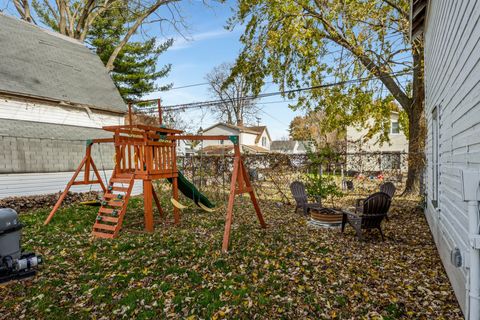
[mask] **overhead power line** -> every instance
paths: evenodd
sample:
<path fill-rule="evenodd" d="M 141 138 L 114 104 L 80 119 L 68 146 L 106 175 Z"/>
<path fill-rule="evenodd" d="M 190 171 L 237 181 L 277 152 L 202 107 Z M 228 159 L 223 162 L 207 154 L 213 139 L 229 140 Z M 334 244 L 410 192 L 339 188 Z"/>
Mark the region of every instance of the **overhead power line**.
<path fill-rule="evenodd" d="M 199 83 L 196 83 L 179 86 L 170 88 L 166 90 L 154 91 L 151 93 L 158 92 L 165 92 L 173 90 L 183 89 L 188 88 L 201 86 L 205 86 L 211 84 L 208 82 L 203 82 Z M 342 49 L 338 49 L 336 50 L 330 51 L 322 56 L 322 58 L 324 58 L 328 56 L 331 56 L 342 51 Z M 385 37 L 385 39 L 388 39 L 400 37 L 402 35 L 390 35 Z M 411 57 L 407 56 L 395 62 L 402 62 L 402 61 L 411 59 Z M 264 83 L 275 83 L 272 81 L 268 81 Z M 255 71 L 254 73 L 251 74 L 255 74 Z"/>
<path fill-rule="evenodd" d="M 317 89 L 326 88 L 343 85 L 376 80 L 380 80 L 387 77 L 393 77 L 405 75 L 409 74 L 413 71 L 403 71 L 399 72 L 392 73 L 387 76 L 381 77 L 377 77 L 373 76 L 353 79 L 349 80 L 328 83 L 316 86 L 306 87 L 301 88 L 282 91 L 278 91 L 260 94 L 256 96 L 252 95 L 239 97 L 234 99 L 228 100 L 227 102 L 238 101 L 242 101 L 260 99 L 268 97 L 313 90 Z M 207 101 L 202 101 L 189 103 L 163 106 L 163 111 L 172 111 L 179 110 L 196 109 L 216 106 L 225 103 L 225 100 L 209 100 Z M 155 107 L 151 107 L 151 112 L 157 112 Z M 147 112 L 150 107 L 145 107 Z"/>

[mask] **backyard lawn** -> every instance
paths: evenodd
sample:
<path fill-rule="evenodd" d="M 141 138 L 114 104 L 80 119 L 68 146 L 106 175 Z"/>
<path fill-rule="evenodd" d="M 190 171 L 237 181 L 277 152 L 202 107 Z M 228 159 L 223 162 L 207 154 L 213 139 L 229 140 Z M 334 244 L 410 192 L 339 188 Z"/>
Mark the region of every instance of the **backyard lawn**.
<path fill-rule="evenodd" d="M 222 254 L 220 250 L 223 233 L 224 210 L 210 213 L 190 209 L 184 210 L 181 226 L 158 226 L 154 234 L 144 234 L 129 230 L 142 228 L 142 202 L 136 197 L 131 203 L 126 219 L 126 229 L 118 239 L 91 241 L 89 234 L 98 208 L 73 205 L 59 211 L 50 225 L 45 227 L 41 224 L 50 210 L 42 209 L 20 215 L 24 225 L 24 247 L 44 255 L 45 263 L 38 276 L 33 279 L 0 287 L 0 319 L 41 318 L 55 319 L 163 318 L 219 318 L 270 319 L 274 318 L 313 319 L 461 319 L 462 315 L 440 261 L 425 219 L 415 202 L 399 198 L 395 198 L 389 221 L 383 225 L 387 239 L 384 243 L 374 230 L 364 242 L 356 241 L 352 227 L 343 235 L 336 229 L 313 229 L 307 226 L 305 219 L 293 213 L 293 207 L 264 202 L 260 203 L 269 229 L 260 229 L 249 201 L 237 199 L 229 254 Z"/>

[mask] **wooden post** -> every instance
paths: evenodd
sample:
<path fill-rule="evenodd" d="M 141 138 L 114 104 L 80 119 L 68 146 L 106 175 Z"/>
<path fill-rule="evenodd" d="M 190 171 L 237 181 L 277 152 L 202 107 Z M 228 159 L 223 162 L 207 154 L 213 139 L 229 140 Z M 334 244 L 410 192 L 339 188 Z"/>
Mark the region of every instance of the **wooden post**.
<path fill-rule="evenodd" d="M 172 179 L 173 181 L 172 185 L 173 199 L 177 201 L 178 201 L 178 179 L 177 177 L 173 177 Z M 180 223 L 180 219 L 179 210 L 178 208 L 174 206 L 173 208 L 174 212 L 174 221 L 175 225 L 178 225 Z"/>
<path fill-rule="evenodd" d="M 152 182 L 152 192 L 153 198 L 157 207 L 157 208 L 159 212 L 160 218 L 162 219 L 164 218 L 164 214 L 159 200 Z"/>
<path fill-rule="evenodd" d="M 86 157 L 84 173 L 84 182 L 87 183 L 88 183 L 90 176 L 90 172 L 91 154 L 91 143 L 87 142 L 86 153 Z"/>
<path fill-rule="evenodd" d="M 234 202 L 235 198 L 236 189 L 236 185 L 239 172 L 239 157 L 235 156 L 233 168 L 232 178 L 231 182 L 229 199 L 227 209 L 226 215 L 226 219 L 224 233 L 222 248 L 222 252 L 226 253 L 228 250 L 232 220 Z"/>
<path fill-rule="evenodd" d="M 227 209 L 225 227 L 222 248 L 222 252 L 226 253 L 228 250 L 230 236 L 231 226 L 233 219 L 233 209 L 235 197 L 238 194 L 242 194 L 248 192 L 255 210 L 257 217 L 262 228 L 266 228 L 266 224 L 264 220 L 257 200 L 247 172 L 242 160 L 238 144 L 234 144 L 234 154 L 235 152 L 232 178 L 230 188 L 230 194 Z"/>
<path fill-rule="evenodd" d="M 262 228 L 266 228 L 266 224 L 264 220 L 257 200 L 255 195 L 254 190 L 251 184 L 250 179 L 247 173 L 246 174 L 246 169 L 242 160 L 240 158 L 240 165 L 243 172 L 243 176 L 245 180 L 246 190 L 247 190 L 249 194 L 255 210 L 257 217 Z"/>
<path fill-rule="evenodd" d="M 158 110 L 159 118 L 159 125 L 161 126 L 163 121 L 162 116 L 161 101 L 159 98 L 157 101 Z"/>
<path fill-rule="evenodd" d="M 85 163 L 87 159 L 86 155 L 82 160 L 79 166 L 76 170 L 74 174 L 68 183 L 65 189 L 58 200 L 57 201 L 54 207 L 47 218 L 44 223 L 44 225 L 46 225 L 50 222 L 53 217 L 55 213 L 59 208 L 61 204 L 66 196 L 69 190 L 75 181 L 78 175 Z"/>
<path fill-rule="evenodd" d="M 148 232 L 153 232 L 154 230 L 153 212 L 152 207 L 152 195 L 153 187 L 150 179 L 143 180 L 144 203 L 144 212 L 145 230 Z"/>
<path fill-rule="evenodd" d="M 130 102 L 128 105 L 128 109 L 129 125 L 131 126 L 133 125 L 132 116 L 132 106 Z"/>

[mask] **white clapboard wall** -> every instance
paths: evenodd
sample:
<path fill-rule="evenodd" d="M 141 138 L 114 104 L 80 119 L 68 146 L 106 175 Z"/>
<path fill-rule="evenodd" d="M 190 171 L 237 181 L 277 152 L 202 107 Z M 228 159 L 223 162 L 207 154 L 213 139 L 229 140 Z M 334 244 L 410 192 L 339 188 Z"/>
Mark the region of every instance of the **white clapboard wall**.
<path fill-rule="evenodd" d="M 480 2 L 474 0 L 464 1 L 439 0 L 429 2 L 425 33 L 426 114 L 428 130 L 426 146 L 427 166 L 426 172 L 427 200 L 426 215 L 443 263 L 463 311 L 466 305 L 466 287 L 468 271 L 465 267 L 455 268 L 450 261 L 450 251 L 456 247 L 460 249 L 464 258 L 468 256 L 468 228 L 467 203 L 462 201 L 460 173 L 465 168 L 480 168 Z M 435 107 L 438 113 L 438 139 L 434 137 L 433 111 Z M 434 169 L 434 143 L 438 148 L 438 176 Z M 438 177 L 438 206 L 434 206 L 435 177 Z"/>
<path fill-rule="evenodd" d="M 95 110 L 78 107 L 63 106 L 55 105 L 50 105 L 46 103 L 30 102 L 23 100 L 16 100 L 0 97 L 0 118 L 7 119 L 51 123 L 76 126 L 98 128 L 109 125 L 119 125 L 124 123 L 124 117 L 117 114 L 102 112 Z"/>
<path fill-rule="evenodd" d="M 0 199 L 8 197 L 38 195 L 42 195 L 56 193 L 63 191 L 74 172 L 56 172 L 54 173 L 38 173 L 16 174 L 0 174 Z M 83 185 L 73 186 L 69 191 L 76 192 L 101 191 L 100 185 L 96 184 L 94 185 Z M 134 195 L 142 194 L 142 183 L 136 180 L 132 193 Z M 104 174 L 101 170 L 100 173 L 102 179 L 107 186 L 108 180 L 112 174 L 112 170 L 107 170 Z M 80 173 L 76 180 L 83 180 L 83 173 Z"/>

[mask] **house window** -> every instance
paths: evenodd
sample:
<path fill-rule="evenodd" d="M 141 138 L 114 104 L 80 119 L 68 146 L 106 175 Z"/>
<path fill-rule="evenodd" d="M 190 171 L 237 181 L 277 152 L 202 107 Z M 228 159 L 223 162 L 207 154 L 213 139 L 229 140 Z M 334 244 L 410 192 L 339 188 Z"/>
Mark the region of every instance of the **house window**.
<path fill-rule="evenodd" d="M 438 202 L 438 185 L 439 171 L 438 169 L 439 165 L 438 161 L 439 155 L 439 132 L 438 113 L 437 106 L 432 111 L 432 127 L 431 129 L 432 135 L 431 139 L 432 143 L 432 153 L 431 155 L 432 159 L 431 163 L 432 167 L 432 204 L 437 208 Z"/>
<path fill-rule="evenodd" d="M 391 122 L 390 133 L 393 134 L 399 134 L 400 130 L 399 127 L 399 122 L 396 120 L 392 120 Z"/>
<path fill-rule="evenodd" d="M 267 146 L 267 141 L 266 137 L 262 137 L 262 146 L 265 147 Z"/>
<path fill-rule="evenodd" d="M 219 144 L 222 145 L 224 144 L 224 140 L 219 140 Z"/>

